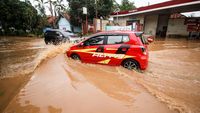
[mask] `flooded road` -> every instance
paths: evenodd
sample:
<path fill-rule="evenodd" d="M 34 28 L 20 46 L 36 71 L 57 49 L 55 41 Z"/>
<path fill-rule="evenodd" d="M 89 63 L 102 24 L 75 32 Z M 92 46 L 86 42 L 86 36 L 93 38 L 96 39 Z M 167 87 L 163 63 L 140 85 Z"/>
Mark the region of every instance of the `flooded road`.
<path fill-rule="evenodd" d="M 141 81 L 150 92 L 161 100 L 167 103 L 168 103 L 169 107 L 177 109 L 182 112 L 193 113 L 199 113 L 200 111 L 200 41 L 194 40 L 189 41 L 181 39 L 178 40 L 170 39 L 163 42 L 164 41 L 158 41 L 151 45 L 150 48 L 152 50 L 160 50 L 158 51 L 151 51 L 150 53 L 149 66 L 148 70 L 144 73 L 145 75 L 144 79 Z"/>
<path fill-rule="evenodd" d="M 35 60 L 38 56 L 41 50 L 43 50 L 45 47 L 46 49 L 45 44 L 41 38 L 20 37 L 19 37 L 0 37 L 0 68 L 1 66 L 0 73 L 0 78 L 6 77 L 10 77 L 18 75 L 23 75 L 31 73 L 34 68 Z"/>
<path fill-rule="evenodd" d="M 19 37 L 18 37 L 0 37 L 0 112 L 2 112 L 11 100 L 19 91 L 21 87 L 25 85 L 30 78 L 32 72 L 34 71 L 35 65 L 37 61 L 35 59 L 38 57 L 41 50 L 44 50 L 45 46 L 45 45 L 42 39 L 40 38 Z"/>
<path fill-rule="evenodd" d="M 143 73 L 139 73 L 127 70 L 121 67 L 114 67 L 90 64 L 86 64 L 69 59 L 65 57 L 64 52 L 69 46 L 68 44 L 55 47 L 53 46 L 45 46 L 41 38 L 35 42 L 30 41 L 26 41 L 30 48 L 33 47 L 37 48 L 35 54 L 31 48 L 30 60 L 24 60 L 25 63 L 34 62 L 32 67 L 35 70 L 31 77 L 23 77 L 27 79 L 18 80 L 16 76 L 10 78 L 12 82 L 11 86 L 7 77 L 5 76 L 14 76 L 10 74 L 2 74 L 2 79 L 0 82 L 0 92 L 2 88 L 6 92 L 16 82 L 23 81 L 19 87 L 12 90 L 18 90 L 8 101 L 1 105 L 1 111 L 5 113 L 75 113 L 86 113 L 90 112 L 95 113 L 156 113 L 175 113 L 179 112 L 184 113 L 200 113 L 200 69 L 199 71 L 200 63 L 200 41 L 188 41 L 180 39 L 171 39 L 163 41 L 156 41 L 150 45 L 150 60 L 148 69 Z M 1 48 L 1 53 L 7 52 L 6 54 L 11 54 L 7 51 L 11 48 Z M 4 61 L 1 65 L 1 70 L 7 70 L 2 73 L 9 72 L 9 69 L 2 68 L 3 64 L 6 65 Z M 22 56 L 29 58 L 29 52 L 25 52 Z M 0 96 L 0 100 L 6 97 L 4 93 Z M 18 68 L 19 71 L 26 71 L 26 68 Z M 9 60 L 8 67 L 12 65 L 12 60 Z M 23 64 L 23 59 L 18 61 Z M 11 55 L 9 56 L 14 59 L 16 59 Z M 5 57 L 0 59 L 9 58 L 2 55 Z M 16 48 L 15 52 L 18 53 Z M 25 46 L 24 48 L 29 48 Z"/>

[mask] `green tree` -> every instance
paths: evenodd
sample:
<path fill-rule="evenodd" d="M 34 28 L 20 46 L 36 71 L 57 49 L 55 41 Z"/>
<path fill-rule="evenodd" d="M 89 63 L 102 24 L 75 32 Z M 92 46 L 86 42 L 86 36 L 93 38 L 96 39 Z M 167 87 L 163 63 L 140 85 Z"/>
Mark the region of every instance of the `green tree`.
<path fill-rule="evenodd" d="M 85 15 L 83 15 L 82 11 L 82 7 L 87 7 L 87 9 L 88 13 L 87 11 L 88 20 L 91 21 L 92 21 L 94 17 L 95 19 L 95 12 L 97 8 L 97 17 L 100 18 L 100 17 L 107 18 L 113 10 L 113 4 L 114 0 L 96 0 L 97 5 L 96 3 L 95 5 L 95 0 L 67 0 L 69 3 L 69 11 L 71 18 L 71 23 L 74 25 L 79 25 L 80 27 L 81 22 L 85 20 Z"/>
<path fill-rule="evenodd" d="M 40 15 L 45 16 L 46 16 L 45 11 L 45 6 L 46 2 L 43 1 L 45 0 L 34 0 L 36 3 L 35 7 L 39 10 Z"/>
<path fill-rule="evenodd" d="M 36 9 L 32 6 L 30 2 L 24 2 L 17 0 L 0 0 L 0 16 L 0 22 L 2 27 L 8 35 L 10 32 L 10 28 L 13 28 L 17 30 L 17 32 L 21 31 L 20 32 L 19 34 L 18 32 L 19 36 L 21 32 L 24 32 L 24 34 L 27 30 L 32 31 L 38 27 L 38 14 Z"/>
<path fill-rule="evenodd" d="M 55 16 L 57 16 L 57 14 L 59 14 L 61 12 L 65 12 L 67 8 L 67 7 L 63 2 L 63 0 L 55 0 L 57 1 L 53 1 L 52 3 L 54 7 Z"/>
<path fill-rule="evenodd" d="M 121 5 L 119 5 L 120 11 L 122 11 L 131 10 L 136 8 L 134 4 L 134 2 L 130 2 L 129 0 L 122 0 Z"/>
<path fill-rule="evenodd" d="M 118 8 L 119 10 L 120 5 L 114 0 L 113 8 L 113 12 L 115 12 Z"/>
<path fill-rule="evenodd" d="M 58 16 L 60 12 L 65 12 L 67 10 L 67 6 L 62 2 L 65 0 L 53 0 L 55 1 L 51 0 L 47 0 L 49 1 L 44 2 L 44 4 L 49 4 L 49 8 L 48 6 L 50 13 L 51 11 L 51 16 L 53 16 L 57 17 Z M 54 19 L 52 27 L 55 28 L 56 28 L 55 21 Z M 35 0 L 38 1 L 42 1 L 40 0 Z"/>

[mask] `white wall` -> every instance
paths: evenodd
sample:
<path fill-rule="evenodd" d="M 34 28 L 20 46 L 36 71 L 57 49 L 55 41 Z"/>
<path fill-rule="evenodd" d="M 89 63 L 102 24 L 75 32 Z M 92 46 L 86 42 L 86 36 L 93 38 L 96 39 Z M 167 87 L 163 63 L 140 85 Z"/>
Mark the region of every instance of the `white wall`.
<path fill-rule="evenodd" d="M 143 24 L 144 26 L 144 15 L 139 15 L 135 17 L 137 18 L 136 19 L 140 20 L 140 24 Z"/>
<path fill-rule="evenodd" d="M 158 19 L 158 15 L 149 15 L 145 17 L 144 33 L 147 34 L 154 35 L 155 37 L 156 33 Z"/>
<path fill-rule="evenodd" d="M 130 16 L 125 16 L 127 17 L 118 17 L 118 24 L 121 26 L 126 26 L 127 19 L 128 21 L 130 18 Z M 117 17 L 114 17 L 114 22 L 117 23 Z"/>
<path fill-rule="evenodd" d="M 59 29 L 64 30 L 64 29 L 67 30 L 72 31 L 71 28 L 69 21 L 64 18 L 60 18 L 60 20 L 58 22 Z"/>
<path fill-rule="evenodd" d="M 118 22 L 120 26 L 126 26 L 127 21 L 131 19 L 136 19 L 140 20 L 140 24 L 144 24 L 144 15 L 139 15 L 137 16 L 133 16 L 135 17 L 131 16 L 119 17 L 118 18 Z M 117 23 L 117 17 L 114 17 L 114 22 Z"/>
<path fill-rule="evenodd" d="M 106 24 L 110 22 L 107 20 L 103 20 L 97 19 L 96 22 L 97 20 L 96 30 L 99 31 L 101 30 L 101 20 L 102 22 L 102 31 L 105 31 L 105 26 L 108 25 Z"/>
<path fill-rule="evenodd" d="M 189 32 L 187 32 L 187 25 L 184 25 L 184 23 L 185 19 L 169 19 L 167 32 L 167 36 L 171 35 L 175 35 L 188 36 Z"/>

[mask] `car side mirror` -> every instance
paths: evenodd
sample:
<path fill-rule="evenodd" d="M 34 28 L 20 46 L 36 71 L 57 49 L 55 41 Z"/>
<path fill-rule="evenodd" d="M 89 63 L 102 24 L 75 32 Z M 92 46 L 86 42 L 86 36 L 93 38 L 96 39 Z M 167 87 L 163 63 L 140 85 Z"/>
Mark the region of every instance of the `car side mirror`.
<path fill-rule="evenodd" d="M 84 43 L 83 42 L 79 44 L 79 47 L 84 47 Z"/>
<path fill-rule="evenodd" d="M 147 39 L 148 43 L 152 43 L 154 40 L 153 36 L 151 36 L 147 37 Z"/>

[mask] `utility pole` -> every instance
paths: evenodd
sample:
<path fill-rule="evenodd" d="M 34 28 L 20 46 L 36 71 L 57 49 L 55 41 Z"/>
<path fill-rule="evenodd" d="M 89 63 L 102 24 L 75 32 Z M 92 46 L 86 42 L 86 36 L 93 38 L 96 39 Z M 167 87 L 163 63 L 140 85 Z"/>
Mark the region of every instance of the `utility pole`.
<path fill-rule="evenodd" d="M 88 23 L 87 10 L 87 0 L 86 1 L 86 34 L 88 34 Z"/>
<path fill-rule="evenodd" d="M 88 34 L 88 18 L 86 13 L 86 34 Z"/>
<path fill-rule="evenodd" d="M 118 16 L 120 9 L 118 7 L 115 12 L 117 13 L 117 23 L 119 26 L 119 20 Z"/>
<path fill-rule="evenodd" d="M 97 0 L 95 0 L 95 7 L 96 5 L 95 10 L 95 16 L 97 20 Z"/>
<path fill-rule="evenodd" d="M 55 24 L 56 14 L 55 16 L 55 20 L 54 18 L 52 5 L 52 1 L 50 0 L 49 0 L 50 10 L 52 16 L 53 22 L 53 26 L 52 24 L 53 28 L 55 28 Z"/>
<path fill-rule="evenodd" d="M 51 15 L 53 16 L 53 11 L 52 6 L 52 2 L 53 1 L 49 0 L 50 8 Z"/>
<path fill-rule="evenodd" d="M 85 16 L 85 25 L 83 26 L 86 26 L 82 28 L 86 28 L 82 30 L 86 32 L 83 32 L 87 34 L 88 32 L 88 25 L 87 12 L 87 8 L 85 7 L 83 7 L 83 13 Z"/>
<path fill-rule="evenodd" d="M 95 14 L 94 27 L 94 33 L 98 32 L 97 31 L 97 13 L 98 15 L 97 8 L 97 0 L 95 0 Z"/>

